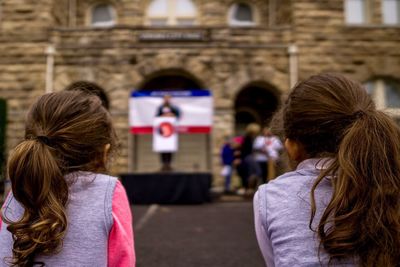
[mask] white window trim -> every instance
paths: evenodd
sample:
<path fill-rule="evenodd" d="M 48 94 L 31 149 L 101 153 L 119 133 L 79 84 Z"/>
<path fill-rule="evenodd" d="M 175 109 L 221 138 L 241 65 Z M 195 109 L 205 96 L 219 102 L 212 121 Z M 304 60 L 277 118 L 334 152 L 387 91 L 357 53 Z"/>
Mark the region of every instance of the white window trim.
<path fill-rule="evenodd" d="M 115 7 L 110 3 L 106 2 L 99 2 L 90 6 L 88 13 L 89 13 L 87 17 L 88 18 L 87 23 L 88 26 L 96 28 L 103 28 L 112 27 L 116 25 L 117 23 L 117 15 Z M 98 22 L 92 23 L 93 15 L 94 8 L 95 8 L 100 5 L 107 5 L 112 17 L 112 19 L 111 21 L 103 22 Z"/>
<path fill-rule="evenodd" d="M 384 5 L 385 0 L 381 0 L 382 19 L 382 24 L 388 27 L 399 27 L 400 25 L 400 1 L 397 2 L 399 2 L 397 8 L 397 22 L 395 23 L 389 23 L 385 22 L 385 18 Z"/>
<path fill-rule="evenodd" d="M 385 92 L 386 94 L 385 83 L 385 79 L 381 78 L 371 80 L 366 83 L 372 83 L 372 90 L 371 97 L 374 102 L 377 109 L 380 110 L 384 111 L 388 113 L 393 117 L 398 118 L 400 118 L 400 107 L 388 107 L 386 101 L 386 97 Z"/>
<path fill-rule="evenodd" d="M 347 11 L 347 5 L 346 4 L 347 0 L 344 0 L 343 3 L 343 13 L 344 21 L 347 26 L 363 26 L 371 24 L 371 4 L 370 0 L 363 0 L 364 4 L 364 8 L 363 13 L 365 18 L 363 22 L 358 23 L 350 22 L 347 21 L 347 15 L 346 17 Z"/>
<path fill-rule="evenodd" d="M 166 20 L 166 24 L 165 27 L 176 27 L 183 26 L 179 24 L 179 20 L 182 19 L 193 19 L 193 26 L 197 25 L 198 17 L 198 9 L 195 2 L 191 0 L 196 9 L 196 16 L 178 15 L 175 14 L 176 10 L 175 5 L 176 7 L 176 0 L 166 0 L 167 2 L 167 6 L 168 12 L 167 16 L 157 15 L 159 16 L 149 16 L 148 12 L 149 6 L 147 7 L 146 14 L 146 18 L 145 22 L 146 26 L 155 27 L 159 26 L 157 25 L 152 25 L 151 21 L 153 20 L 162 19 Z M 188 27 L 188 25 L 183 25 L 186 27 Z M 152 2 L 153 1 L 150 1 L 150 6 Z"/>
<path fill-rule="evenodd" d="M 257 8 L 252 4 L 244 2 L 234 2 L 229 8 L 228 12 L 228 16 L 227 21 L 229 26 L 238 27 L 251 27 L 256 26 L 259 24 L 258 20 L 259 20 Z M 253 21 L 239 21 L 233 18 L 234 12 L 236 11 L 235 8 L 236 8 L 238 4 L 243 4 L 247 5 L 251 8 L 253 17 Z"/>

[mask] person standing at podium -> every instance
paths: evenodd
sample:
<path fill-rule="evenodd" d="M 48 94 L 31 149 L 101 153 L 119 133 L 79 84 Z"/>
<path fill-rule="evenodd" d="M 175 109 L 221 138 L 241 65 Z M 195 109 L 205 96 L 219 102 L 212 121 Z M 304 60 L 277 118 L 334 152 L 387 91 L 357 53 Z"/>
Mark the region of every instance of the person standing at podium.
<path fill-rule="evenodd" d="M 158 117 L 174 117 L 179 120 L 181 114 L 180 109 L 176 106 L 171 104 L 171 96 L 170 94 L 166 94 L 163 98 L 163 103 L 158 107 L 156 115 Z M 171 165 L 173 154 L 172 152 L 161 152 L 160 155 L 161 162 L 162 164 L 161 171 L 172 171 L 172 169 Z"/>

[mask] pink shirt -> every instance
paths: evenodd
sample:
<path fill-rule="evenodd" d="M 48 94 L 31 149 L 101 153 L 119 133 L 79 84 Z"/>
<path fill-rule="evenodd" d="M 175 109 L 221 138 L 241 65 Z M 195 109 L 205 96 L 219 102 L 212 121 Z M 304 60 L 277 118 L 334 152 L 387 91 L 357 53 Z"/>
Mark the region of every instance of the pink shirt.
<path fill-rule="evenodd" d="M 109 234 L 108 247 L 108 267 L 126 267 L 135 266 L 136 260 L 134 249 L 134 244 L 132 222 L 132 216 L 127 196 L 124 188 L 121 183 L 117 181 L 112 200 L 112 207 L 113 225 Z M 2 220 L 0 220 L 0 230 L 2 225 Z"/>

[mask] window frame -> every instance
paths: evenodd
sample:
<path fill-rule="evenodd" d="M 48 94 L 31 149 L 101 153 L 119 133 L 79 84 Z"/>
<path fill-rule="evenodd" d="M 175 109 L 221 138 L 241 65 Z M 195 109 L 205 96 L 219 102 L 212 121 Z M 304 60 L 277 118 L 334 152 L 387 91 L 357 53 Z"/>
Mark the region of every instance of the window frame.
<path fill-rule="evenodd" d="M 96 28 L 109 28 L 115 26 L 117 23 L 117 13 L 116 9 L 114 5 L 108 2 L 98 2 L 90 6 L 88 12 L 89 12 L 87 24 L 91 27 Z M 95 9 L 96 8 L 103 5 L 107 7 L 111 15 L 112 20 L 107 22 L 99 22 L 93 23 L 93 17 Z"/>
<path fill-rule="evenodd" d="M 258 25 L 259 21 L 258 10 L 254 4 L 240 1 L 232 3 L 229 7 L 228 12 L 227 22 L 229 26 L 234 27 L 254 27 Z M 235 6 L 237 10 L 237 8 L 239 4 L 243 4 L 248 6 L 251 10 L 253 18 L 253 21 L 240 21 L 233 18 L 235 10 Z"/>
<path fill-rule="evenodd" d="M 388 77 L 379 77 L 377 78 L 369 79 L 363 84 L 366 89 L 367 89 L 368 84 L 372 84 L 372 91 L 370 95 L 375 104 L 377 109 L 386 112 L 392 117 L 397 120 L 400 120 L 400 102 L 398 107 L 389 107 L 386 102 L 387 86 L 387 84 L 391 83 L 395 83 L 396 84 L 398 89 L 400 90 L 400 81 L 396 79 Z"/>
<path fill-rule="evenodd" d="M 344 0 L 343 3 L 344 3 L 343 7 L 344 19 L 345 24 L 349 26 L 361 26 L 371 24 L 371 1 L 369 0 L 359 0 L 363 2 L 363 21 L 361 22 L 349 22 L 348 19 L 347 6 L 347 2 L 352 0 Z"/>
<path fill-rule="evenodd" d="M 386 0 L 381 0 L 381 4 L 382 18 L 382 24 L 386 26 L 392 26 L 396 27 L 400 26 L 400 2 L 399 0 L 395 0 L 397 1 L 397 14 L 396 12 L 397 18 L 397 22 L 395 23 L 389 23 L 385 22 L 385 10 L 384 5 Z"/>
<path fill-rule="evenodd" d="M 146 17 L 145 22 L 146 26 L 153 27 L 189 27 L 196 26 L 198 21 L 199 13 L 198 8 L 195 1 L 191 0 L 186 1 L 190 1 L 193 5 L 195 9 L 195 14 L 194 16 L 188 15 L 187 16 L 181 15 L 177 15 L 176 12 L 176 1 L 178 0 L 165 0 L 163 1 L 167 1 L 167 12 L 166 16 L 161 15 L 155 16 L 149 16 L 149 10 L 150 6 L 155 0 L 151 1 L 147 7 L 146 12 Z M 165 25 L 160 25 L 152 24 L 153 19 L 154 20 L 163 20 L 167 21 Z M 193 20 L 193 24 L 191 25 L 183 24 L 179 24 L 179 20 Z"/>

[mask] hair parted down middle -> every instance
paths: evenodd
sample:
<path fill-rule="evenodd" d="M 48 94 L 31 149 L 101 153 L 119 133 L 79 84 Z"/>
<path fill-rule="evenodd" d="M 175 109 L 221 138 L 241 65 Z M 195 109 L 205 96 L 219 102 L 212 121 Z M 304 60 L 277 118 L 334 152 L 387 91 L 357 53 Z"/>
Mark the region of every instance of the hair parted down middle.
<path fill-rule="evenodd" d="M 330 157 L 329 165 L 318 177 L 311 191 L 311 211 L 310 228 L 318 233 L 321 246 L 330 256 L 330 264 L 337 260 L 354 259 L 361 266 L 399 266 L 400 260 L 400 129 L 392 119 L 382 111 L 378 111 L 364 88 L 358 83 L 336 74 L 322 74 L 311 77 L 295 86 L 274 121 L 281 122 L 281 129 L 285 137 L 298 142 L 303 146 L 308 158 L 317 157 Z M 332 197 L 315 229 L 312 225 L 316 212 L 315 190 L 324 179 L 329 179 L 333 189 Z"/>
<path fill-rule="evenodd" d="M 11 155 L 8 164 L 8 174 L 12 183 L 12 191 L 15 198 L 25 209 L 24 213 L 21 219 L 17 221 L 10 221 L 3 217 L 14 239 L 12 259 L 7 259 L 12 266 L 31 266 L 44 263 L 35 262 L 35 256 L 42 255 L 53 255 L 60 251 L 67 228 L 66 206 L 68 199 L 69 182 L 65 179 L 65 175 L 78 171 L 85 171 L 100 172 L 106 170 L 106 162 L 104 162 L 104 147 L 110 143 L 110 151 L 114 150 L 116 143 L 116 138 L 109 114 L 103 106 L 99 98 L 77 91 L 63 92 L 45 94 L 37 100 L 31 108 L 26 119 L 25 139 L 15 149 Z"/>

